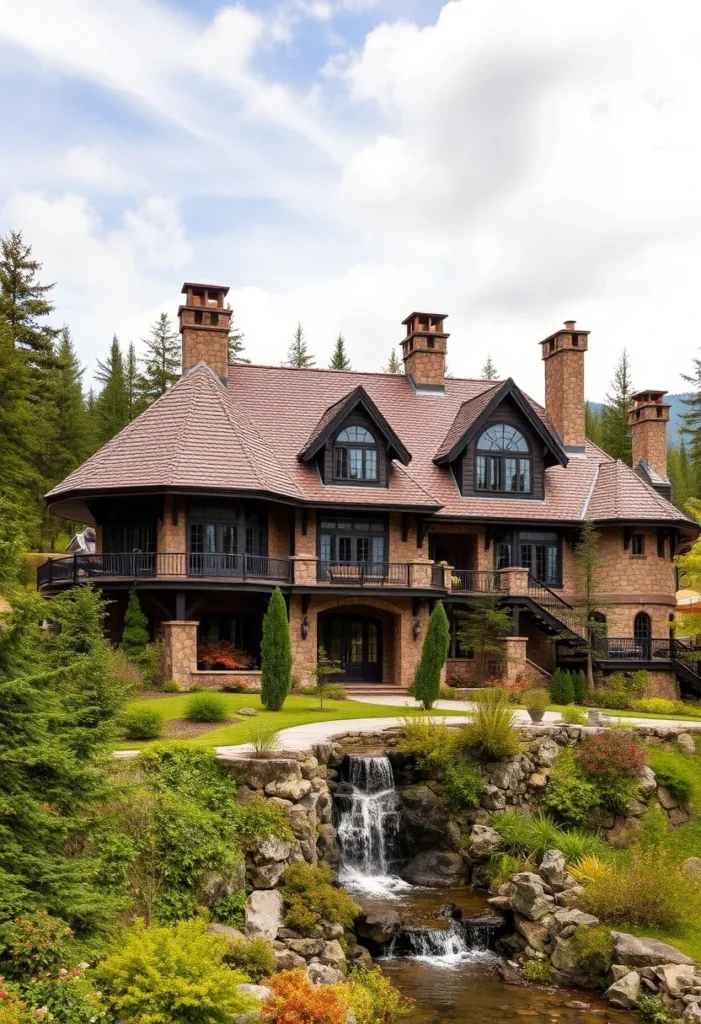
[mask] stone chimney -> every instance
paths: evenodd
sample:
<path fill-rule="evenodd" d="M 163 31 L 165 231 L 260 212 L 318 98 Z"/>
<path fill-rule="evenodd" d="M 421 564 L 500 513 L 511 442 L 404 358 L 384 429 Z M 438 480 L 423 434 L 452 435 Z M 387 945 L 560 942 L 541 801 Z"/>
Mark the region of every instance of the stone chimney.
<path fill-rule="evenodd" d="M 178 309 L 179 327 L 182 338 L 182 369 L 184 374 L 201 361 L 205 362 L 226 385 L 228 377 L 228 333 L 232 310 L 223 306 L 229 287 L 186 282 L 182 287 L 187 302 Z"/>
<path fill-rule="evenodd" d="M 418 391 L 440 393 L 444 391 L 445 379 L 446 345 L 449 334 L 443 332 L 443 321 L 447 318 L 447 314 L 433 314 L 414 312 L 401 322 L 407 327 L 406 336 L 402 342 L 403 358 L 406 373 Z"/>
<path fill-rule="evenodd" d="M 670 413 L 670 406 L 662 401 L 666 391 L 648 390 L 631 395 L 634 404 L 628 415 L 632 438 L 632 462 L 634 471 L 667 498 L 671 497 L 671 487 L 667 472 L 667 425 Z"/>
<path fill-rule="evenodd" d="M 584 354 L 587 350 L 589 332 L 577 329 L 574 321 L 565 321 L 563 328 L 542 341 L 542 358 L 545 362 L 545 406 L 551 421 L 558 432 L 566 450 L 573 454 L 583 453 L 585 438 Z"/>

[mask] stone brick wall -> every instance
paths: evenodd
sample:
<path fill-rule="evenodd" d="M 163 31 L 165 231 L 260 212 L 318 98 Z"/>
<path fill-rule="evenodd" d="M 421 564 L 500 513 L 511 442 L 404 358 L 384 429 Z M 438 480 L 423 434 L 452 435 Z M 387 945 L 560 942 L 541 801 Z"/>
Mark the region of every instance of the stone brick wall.
<path fill-rule="evenodd" d="M 428 339 L 419 335 L 403 343 L 405 373 L 411 375 L 415 382 L 433 385 L 443 385 L 445 381 L 445 362 L 446 340 L 438 337 L 431 338 L 434 347 L 428 348 Z"/>
<path fill-rule="evenodd" d="M 228 325 L 231 311 L 222 308 L 207 310 L 196 310 L 181 306 L 180 315 L 180 328 L 182 336 L 182 357 L 183 373 L 195 366 L 198 362 L 203 361 L 221 378 L 226 379 L 228 371 Z M 208 319 L 214 313 L 218 319 L 218 327 L 195 324 L 196 313 Z"/>
<path fill-rule="evenodd" d="M 270 505 L 268 511 L 268 553 L 270 557 L 279 558 L 287 558 L 290 554 L 290 512 L 286 507 L 277 505 Z"/>
<path fill-rule="evenodd" d="M 184 496 L 172 495 L 165 495 L 163 501 L 163 513 L 157 524 L 157 552 L 177 552 L 181 553 L 186 551 L 186 502 Z"/>
<path fill-rule="evenodd" d="M 568 446 L 580 446 L 584 444 L 585 436 L 584 363 L 584 349 L 561 349 L 546 358 L 547 349 L 544 347 L 545 371 L 545 405 L 551 420 L 562 438 L 564 444 Z"/>
<path fill-rule="evenodd" d="M 162 668 L 164 680 L 174 680 L 182 690 L 189 690 L 192 684 L 192 677 L 197 668 L 197 631 L 198 623 L 194 621 L 167 620 L 162 623 L 161 634 L 163 645 L 163 655 Z"/>
<path fill-rule="evenodd" d="M 241 685 L 256 691 L 260 691 L 261 685 L 261 674 L 259 670 L 241 671 L 215 671 L 197 670 L 190 673 L 190 687 L 195 685 L 209 689 L 220 689 L 226 686 Z"/>
<path fill-rule="evenodd" d="M 667 472 L 667 451 L 666 420 L 654 418 L 647 418 L 632 422 L 632 461 L 634 466 L 641 460 L 645 461 L 651 469 L 665 476 Z M 656 412 L 655 408 L 651 407 L 650 412 Z M 648 409 L 642 410 L 647 413 Z"/>

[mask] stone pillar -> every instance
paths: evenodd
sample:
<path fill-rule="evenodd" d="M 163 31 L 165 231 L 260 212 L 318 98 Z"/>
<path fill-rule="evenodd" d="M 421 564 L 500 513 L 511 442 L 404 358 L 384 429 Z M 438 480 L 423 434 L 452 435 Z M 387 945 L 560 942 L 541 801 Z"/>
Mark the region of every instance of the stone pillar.
<path fill-rule="evenodd" d="M 310 667 L 317 662 L 317 612 L 310 606 L 303 613 L 301 596 L 293 594 L 289 600 L 289 618 L 291 645 L 293 657 L 292 674 L 294 680 L 302 684 L 312 684 L 316 681 Z M 306 639 L 302 635 L 303 631 L 307 633 Z"/>
<path fill-rule="evenodd" d="M 315 584 L 318 582 L 317 577 L 317 568 L 318 558 L 307 555 L 295 555 L 290 557 L 293 564 L 293 579 L 296 584 Z"/>
<path fill-rule="evenodd" d="M 504 674 L 506 681 L 514 681 L 520 676 L 526 676 L 526 655 L 527 637 L 512 636 L 505 638 L 504 642 L 505 652 L 505 667 Z"/>
<path fill-rule="evenodd" d="M 174 679 L 182 690 L 189 690 L 193 681 L 192 673 L 197 670 L 197 630 L 199 623 L 194 621 L 167 620 L 162 623 L 163 659 L 163 676 L 164 680 Z"/>
<path fill-rule="evenodd" d="M 545 362 L 545 407 L 552 422 L 559 434 L 566 448 L 584 449 L 585 435 L 584 356 L 588 346 L 588 332 L 577 328 L 574 321 L 566 321 L 563 328 L 542 341 L 542 357 Z"/>
<path fill-rule="evenodd" d="M 408 563 L 409 567 L 409 587 L 416 588 L 427 589 L 431 587 L 432 570 L 433 562 L 425 560 L 416 560 Z"/>
<path fill-rule="evenodd" d="M 525 594 L 528 592 L 529 580 L 528 582 L 529 571 L 527 568 L 515 567 L 500 570 L 500 591 L 508 595 Z"/>
<path fill-rule="evenodd" d="M 452 579 L 454 568 L 453 566 L 444 566 L 444 577 L 443 586 L 450 592 L 452 589 Z"/>

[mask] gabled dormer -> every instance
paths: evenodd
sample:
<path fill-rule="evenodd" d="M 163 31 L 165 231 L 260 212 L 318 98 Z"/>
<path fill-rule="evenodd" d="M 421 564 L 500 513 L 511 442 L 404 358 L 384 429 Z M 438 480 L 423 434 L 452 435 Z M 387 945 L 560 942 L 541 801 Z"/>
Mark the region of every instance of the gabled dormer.
<path fill-rule="evenodd" d="M 301 462 L 316 462 L 323 481 L 326 485 L 388 487 L 389 467 L 394 458 L 406 466 L 412 457 L 388 422 L 362 386 L 359 386 L 326 410 L 298 457 Z"/>
<path fill-rule="evenodd" d="M 567 466 L 568 459 L 559 441 L 511 378 L 493 386 L 462 405 L 434 460 L 437 465 L 450 467 L 463 496 L 527 499 L 542 499 L 544 495 L 544 469 L 552 465 Z"/>

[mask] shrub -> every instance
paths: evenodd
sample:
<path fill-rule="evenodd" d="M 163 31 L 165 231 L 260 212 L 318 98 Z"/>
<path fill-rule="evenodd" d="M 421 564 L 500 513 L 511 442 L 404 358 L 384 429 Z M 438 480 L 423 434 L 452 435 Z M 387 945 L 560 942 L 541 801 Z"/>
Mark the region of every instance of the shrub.
<path fill-rule="evenodd" d="M 148 929 L 140 922 L 121 936 L 118 946 L 99 964 L 96 972 L 109 1006 L 119 1018 L 126 1018 L 132 1024 L 182 1024 L 196 1020 L 200 1024 L 230 1024 L 236 1017 L 256 1008 L 258 1004 L 251 997 L 239 994 L 236 987 L 247 979 L 245 975 L 228 967 L 224 961 L 230 943 L 223 936 L 208 934 L 205 920 L 180 921 L 176 926 L 155 926 Z"/>
<path fill-rule="evenodd" d="M 523 692 L 522 699 L 527 709 L 532 710 L 545 710 L 548 706 L 550 701 L 548 692 L 540 688 L 529 688 Z"/>
<path fill-rule="evenodd" d="M 268 983 L 273 993 L 263 1006 L 262 1019 L 270 1024 L 345 1024 L 348 1012 L 348 1004 L 345 992 L 339 987 L 328 985 L 314 985 L 309 979 L 304 970 L 298 969 L 274 975 Z"/>
<path fill-rule="evenodd" d="M 172 679 L 167 680 L 163 683 L 161 688 L 164 693 L 176 693 L 180 691 L 180 687 L 176 681 Z"/>
<path fill-rule="evenodd" d="M 650 762 L 659 783 L 668 789 L 680 803 L 688 805 L 694 795 L 696 780 L 694 770 L 689 764 L 689 760 L 683 753 L 654 748 L 650 753 Z"/>
<path fill-rule="evenodd" d="M 565 705 L 574 703 L 575 697 L 574 687 L 571 672 L 557 667 L 551 678 L 550 685 L 550 696 L 552 704 Z"/>
<path fill-rule="evenodd" d="M 553 812 L 559 820 L 568 825 L 582 825 L 599 806 L 599 794 L 595 785 L 577 773 L 573 750 L 565 749 L 559 754 L 551 773 L 548 786 L 544 789 L 543 805 L 547 810 Z"/>
<path fill-rule="evenodd" d="M 344 701 L 348 698 L 347 691 L 343 685 L 339 684 L 323 684 L 319 685 L 313 685 L 303 686 L 299 691 L 302 695 L 309 696 L 319 696 L 322 689 L 324 699 Z"/>
<path fill-rule="evenodd" d="M 576 704 L 582 704 L 587 695 L 587 678 L 585 672 L 579 669 L 572 677 L 575 701 Z"/>
<path fill-rule="evenodd" d="M 500 886 L 509 882 L 515 873 L 535 871 L 536 866 L 530 858 L 515 856 L 504 852 L 491 855 L 487 863 L 487 871 L 491 890 L 497 890 Z"/>
<path fill-rule="evenodd" d="M 411 1003 L 378 968 L 354 970 L 345 986 L 349 1006 L 358 1024 L 394 1024 L 411 1011 Z"/>
<path fill-rule="evenodd" d="M 248 940 L 244 939 L 231 942 L 224 959 L 230 966 L 243 972 L 255 983 L 266 977 L 274 972 L 276 962 L 272 946 L 265 938 L 259 937 Z"/>
<path fill-rule="evenodd" d="M 478 765 L 469 760 L 463 759 L 454 764 L 450 765 L 445 769 L 445 798 L 449 808 L 458 811 L 463 809 L 479 807 L 484 785 Z"/>
<path fill-rule="evenodd" d="M 600 707 L 610 710 L 626 710 L 630 708 L 631 704 L 631 700 L 628 694 L 625 690 L 606 689 L 597 692 L 596 704 Z"/>
<path fill-rule="evenodd" d="M 529 959 L 524 964 L 522 970 L 522 975 L 528 982 L 538 984 L 550 984 L 554 971 L 548 959 Z"/>
<path fill-rule="evenodd" d="M 344 890 L 333 886 L 333 873 L 327 865 L 311 865 L 299 860 L 288 866 L 282 876 L 282 894 L 286 909 L 285 923 L 288 927 L 304 932 L 313 928 L 321 919 L 350 928 L 361 909 Z"/>
<path fill-rule="evenodd" d="M 656 928 L 673 928 L 695 921 L 699 912 L 700 897 L 696 883 L 683 873 L 680 866 L 665 861 L 664 854 L 659 850 L 648 850 L 642 848 L 634 850 L 628 862 L 604 862 L 598 858 L 585 858 L 573 872 L 585 887 L 580 902 L 582 908 L 611 923 L 629 926 L 633 925 Z"/>
<path fill-rule="evenodd" d="M 222 896 L 214 903 L 213 910 L 217 920 L 240 930 L 243 930 L 245 926 L 245 909 L 247 902 L 247 894 L 244 889 Z"/>
<path fill-rule="evenodd" d="M 277 735 L 278 729 L 275 723 L 267 721 L 264 719 L 255 719 L 250 723 L 249 730 L 249 739 L 253 752 L 258 756 L 263 757 L 271 755 L 280 749 L 280 742 Z"/>
<path fill-rule="evenodd" d="M 63 920 L 50 916 L 44 911 L 32 916 L 5 922 L 0 928 L 0 974 L 6 978 L 20 980 L 28 978 L 34 973 L 55 973 L 60 967 L 70 966 L 75 958 L 71 951 L 73 932 Z"/>
<path fill-rule="evenodd" d="M 639 712 L 660 715 L 671 715 L 679 713 L 678 708 L 679 702 L 659 697 L 648 697 L 635 700 L 632 703 L 632 709 Z"/>
<path fill-rule="evenodd" d="M 525 693 L 531 691 L 531 685 L 529 680 L 521 678 L 508 681 L 503 684 L 503 689 L 506 696 L 510 703 L 518 705 L 522 703 Z"/>
<path fill-rule="evenodd" d="M 446 700 L 464 700 L 465 697 L 461 690 L 449 685 L 445 686 L 441 686 L 439 692 L 439 699 Z"/>
<path fill-rule="evenodd" d="M 564 724 L 581 726 L 586 725 L 587 721 L 586 713 L 576 704 L 563 707 L 561 714 L 561 719 Z"/>
<path fill-rule="evenodd" d="M 198 661 L 209 669 L 232 671 L 250 669 L 255 665 L 255 658 L 238 649 L 232 642 L 224 640 L 214 640 L 199 644 L 197 653 Z"/>
<path fill-rule="evenodd" d="M 606 731 L 587 736 L 576 752 L 575 757 L 576 762 L 583 770 L 595 776 L 631 779 L 639 776 L 647 761 L 646 752 L 642 745 L 633 737 L 617 732 Z"/>
<path fill-rule="evenodd" d="M 186 704 L 184 714 L 188 720 L 201 723 L 216 723 L 226 721 L 228 716 L 228 706 L 225 698 L 221 695 L 209 692 L 202 692 L 190 697 Z"/>
<path fill-rule="evenodd" d="M 402 736 L 399 745 L 399 750 L 405 755 L 414 759 L 418 768 L 425 770 L 447 766 L 455 761 L 457 749 L 460 742 L 460 734 L 458 729 L 449 727 L 442 721 L 429 718 L 408 718 L 403 720 Z"/>
<path fill-rule="evenodd" d="M 127 739 L 138 740 L 156 739 L 162 734 L 163 726 L 163 715 L 156 710 L 143 707 L 141 708 L 134 708 L 126 712 L 123 719 L 124 734 Z"/>
<path fill-rule="evenodd" d="M 269 604 L 263 620 L 261 648 L 261 699 L 263 706 L 271 710 L 281 710 L 289 691 L 291 684 L 292 652 L 289 625 L 285 602 L 280 589 L 276 588 L 271 596 Z"/>
<path fill-rule="evenodd" d="M 600 984 L 605 981 L 610 971 L 613 961 L 613 942 L 609 929 L 603 926 L 595 927 L 578 927 L 571 939 L 571 945 L 578 967 L 588 978 Z"/>
<path fill-rule="evenodd" d="M 648 995 L 641 995 L 638 1001 L 637 1008 L 638 1012 L 642 1019 L 650 1024 L 676 1024 L 678 1018 L 671 1016 L 658 996 Z"/>
<path fill-rule="evenodd" d="M 138 596 L 135 591 L 131 589 L 125 614 L 121 646 L 127 656 L 139 667 L 144 652 L 150 643 L 150 638 L 148 630 L 148 619 L 141 608 Z"/>
<path fill-rule="evenodd" d="M 471 721 L 463 731 L 464 745 L 478 757 L 487 761 L 503 761 L 520 750 L 519 738 L 514 725 L 514 714 L 503 692 L 497 688 L 490 688 L 481 693 L 477 699 L 477 706 Z"/>
<path fill-rule="evenodd" d="M 450 625 L 442 602 L 438 601 L 431 612 L 414 680 L 415 694 L 417 700 L 428 710 L 433 706 L 439 695 L 441 672 L 446 660 L 450 643 Z"/>
<path fill-rule="evenodd" d="M 57 977 L 40 977 L 32 979 L 24 988 L 23 997 L 33 1008 L 32 1019 L 40 1018 L 37 1009 L 47 1010 L 44 1018 L 57 1024 L 90 1024 L 106 1017 L 106 1011 L 100 995 L 86 977 L 83 968 L 77 967 L 70 970 L 63 969 Z"/>
<path fill-rule="evenodd" d="M 565 831 L 548 815 L 540 813 L 530 816 L 518 811 L 504 811 L 495 813 L 490 816 L 490 824 L 500 835 L 504 850 L 513 856 L 527 856 L 540 859 L 548 849 L 560 849 L 569 864 L 574 864 L 594 855 L 604 856 L 609 852 L 605 842 L 598 834 L 580 830 Z"/>
<path fill-rule="evenodd" d="M 654 805 L 642 816 L 643 830 L 637 842 L 642 848 L 654 850 L 663 849 L 668 829 L 668 820 L 660 805 Z"/>
<path fill-rule="evenodd" d="M 10 984 L 5 983 L 4 979 L 0 976 L 0 1024 L 29 1024 L 33 1020 L 37 1019 L 27 1007 L 26 1003 L 22 1001 L 16 988 Z"/>

